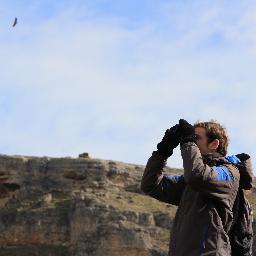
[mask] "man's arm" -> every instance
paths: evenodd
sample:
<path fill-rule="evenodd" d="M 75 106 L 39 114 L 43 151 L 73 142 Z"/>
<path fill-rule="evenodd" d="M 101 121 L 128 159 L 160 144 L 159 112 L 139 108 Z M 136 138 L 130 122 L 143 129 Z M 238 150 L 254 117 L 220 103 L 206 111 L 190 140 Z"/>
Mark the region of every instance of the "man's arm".
<path fill-rule="evenodd" d="M 239 181 L 239 174 L 231 173 L 227 167 L 225 166 L 211 167 L 203 163 L 202 156 L 198 147 L 194 142 L 187 142 L 181 145 L 181 154 L 183 159 L 184 175 L 185 182 L 195 190 L 210 198 L 219 200 L 228 199 L 234 192 L 237 188 L 237 184 Z"/>
<path fill-rule="evenodd" d="M 177 176 L 168 176 L 163 174 L 163 169 L 166 164 L 166 157 L 160 155 L 157 151 L 153 151 L 152 156 L 148 160 L 147 164 L 145 168 L 141 183 L 141 190 L 146 194 L 154 198 L 163 202 L 168 203 L 175 205 L 179 205 L 180 200 L 185 187 L 184 177 L 183 175 Z"/>

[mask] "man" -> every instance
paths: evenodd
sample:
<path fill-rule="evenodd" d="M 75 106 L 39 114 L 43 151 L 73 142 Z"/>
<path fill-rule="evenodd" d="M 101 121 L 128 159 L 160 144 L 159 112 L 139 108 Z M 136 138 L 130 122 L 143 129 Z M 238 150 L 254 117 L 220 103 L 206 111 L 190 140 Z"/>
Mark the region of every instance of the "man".
<path fill-rule="evenodd" d="M 228 139 L 225 129 L 218 123 L 213 121 L 209 122 L 198 123 L 193 126 L 185 120 L 180 119 L 179 124 L 167 129 L 162 140 L 157 146 L 157 151 L 153 151 L 152 155 L 148 161 L 141 182 L 141 188 L 144 193 L 161 201 L 178 206 L 172 229 L 169 247 L 169 256 L 231 256 L 231 248 L 228 235 L 228 231 L 231 227 L 233 216 L 232 209 L 237 193 L 239 185 L 246 189 L 252 188 L 252 169 L 249 155 L 243 154 L 229 157 L 225 157 L 227 153 Z M 168 176 L 163 174 L 163 169 L 166 163 L 167 158 L 171 156 L 175 147 L 180 145 L 183 162 L 184 174 L 179 176 Z"/>

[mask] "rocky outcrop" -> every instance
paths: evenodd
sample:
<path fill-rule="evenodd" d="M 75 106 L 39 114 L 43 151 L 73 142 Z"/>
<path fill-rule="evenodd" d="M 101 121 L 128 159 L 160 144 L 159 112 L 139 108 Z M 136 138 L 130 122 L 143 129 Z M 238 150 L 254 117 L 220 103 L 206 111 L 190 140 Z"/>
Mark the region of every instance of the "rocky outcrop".
<path fill-rule="evenodd" d="M 0 256 L 26 256 L 44 255 L 59 256 L 71 255 L 78 256 L 96 256 L 100 255 L 111 256 L 162 256 L 167 255 L 171 224 L 176 210 L 174 206 L 162 203 L 143 194 L 140 190 L 140 183 L 144 166 L 138 165 L 126 164 L 118 161 L 95 159 L 90 158 L 88 153 L 83 153 L 77 158 L 60 158 L 16 156 L 0 155 Z M 165 168 L 166 173 L 179 174 L 181 170 Z M 254 193 L 249 197 L 254 204 Z"/>
<path fill-rule="evenodd" d="M 168 245 L 171 214 L 175 212 L 175 207 L 157 201 L 142 194 L 140 190 L 140 182 L 144 167 L 120 162 L 96 159 L 91 159 L 87 153 L 83 153 L 77 158 L 61 158 L 14 156 L 0 155 L 0 255 L 84 255 L 107 255 L 111 256 L 120 255 L 138 256 L 149 255 L 166 255 Z"/>

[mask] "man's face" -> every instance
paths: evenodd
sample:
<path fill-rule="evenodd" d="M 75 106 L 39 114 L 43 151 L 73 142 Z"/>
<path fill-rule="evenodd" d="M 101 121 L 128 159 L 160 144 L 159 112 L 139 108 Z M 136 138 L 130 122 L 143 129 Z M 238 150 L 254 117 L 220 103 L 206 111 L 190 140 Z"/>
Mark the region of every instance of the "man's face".
<path fill-rule="evenodd" d="M 195 129 L 195 133 L 197 138 L 197 142 L 198 148 L 199 148 L 202 155 L 209 154 L 207 153 L 212 153 L 216 150 L 211 147 L 211 143 L 208 143 L 208 139 L 207 137 L 205 128 L 201 127 L 196 127 Z"/>

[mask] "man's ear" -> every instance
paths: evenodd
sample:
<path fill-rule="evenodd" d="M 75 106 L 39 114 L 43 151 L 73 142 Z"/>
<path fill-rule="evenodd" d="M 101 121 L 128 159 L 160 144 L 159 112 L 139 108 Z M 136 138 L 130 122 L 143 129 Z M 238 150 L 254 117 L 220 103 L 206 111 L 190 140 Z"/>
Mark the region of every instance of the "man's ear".
<path fill-rule="evenodd" d="M 219 140 L 218 139 L 214 139 L 213 141 L 209 143 L 209 148 L 213 150 L 216 150 L 218 148 L 219 144 Z"/>

